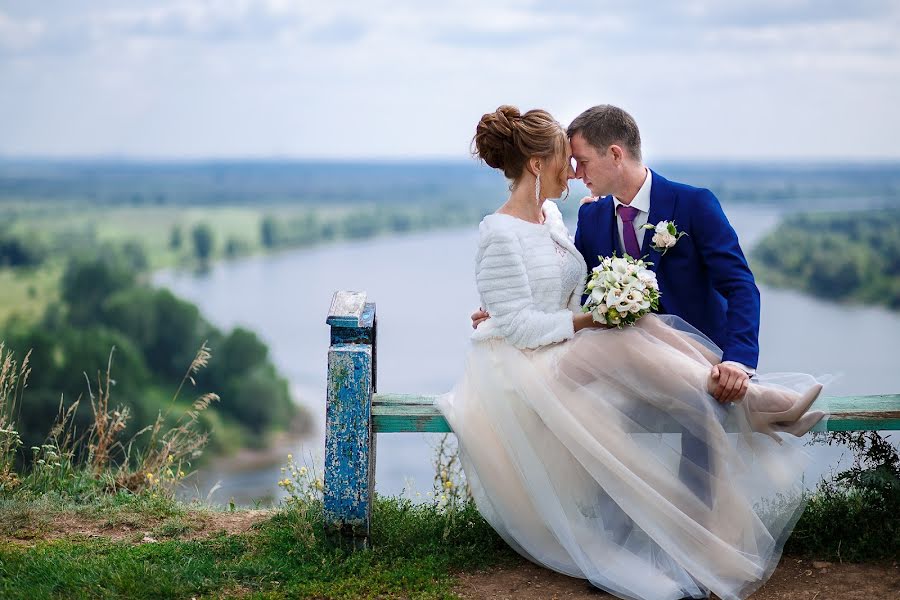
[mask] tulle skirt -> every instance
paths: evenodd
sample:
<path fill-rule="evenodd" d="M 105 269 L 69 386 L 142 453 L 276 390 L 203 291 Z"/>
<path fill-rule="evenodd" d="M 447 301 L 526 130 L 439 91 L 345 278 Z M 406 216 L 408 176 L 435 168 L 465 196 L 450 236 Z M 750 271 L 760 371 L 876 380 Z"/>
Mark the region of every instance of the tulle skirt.
<path fill-rule="evenodd" d="M 458 438 L 462 466 L 479 511 L 508 544 L 527 559 L 567 575 L 588 579 L 591 583 L 622 598 L 648 600 L 704 597 L 711 590 L 723 599 L 746 598 L 772 574 L 784 544 L 806 503 L 801 477 L 809 459 L 800 439 L 786 434 L 781 442 L 750 429 L 746 402 L 721 405 L 706 391 L 710 367 L 722 357 L 718 347 L 678 317 L 647 315 L 632 328 L 579 331 L 572 340 L 534 350 L 520 350 L 500 339 L 472 342 L 463 376 L 451 393 L 439 397 L 437 404 Z M 803 391 L 816 382 L 810 375 L 776 374 L 760 377 L 758 385 Z"/>

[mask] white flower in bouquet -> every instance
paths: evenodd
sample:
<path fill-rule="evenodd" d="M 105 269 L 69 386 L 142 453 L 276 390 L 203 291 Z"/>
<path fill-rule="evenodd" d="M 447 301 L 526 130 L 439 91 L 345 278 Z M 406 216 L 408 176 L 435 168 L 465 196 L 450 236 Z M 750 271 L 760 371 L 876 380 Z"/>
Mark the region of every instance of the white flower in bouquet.
<path fill-rule="evenodd" d="M 649 264 L 627 255 L 623 257 L 602 258 L 599 265 L 593 269 L 585 287 L 588 298 L 583 307 L 583 311 L 591 313 L 593 319 L 598 323 L 620 327 L 633 324 L 640 318 L 653 310 L 657 310 L 660 293 L 655 273 L 648 268 Z"/>

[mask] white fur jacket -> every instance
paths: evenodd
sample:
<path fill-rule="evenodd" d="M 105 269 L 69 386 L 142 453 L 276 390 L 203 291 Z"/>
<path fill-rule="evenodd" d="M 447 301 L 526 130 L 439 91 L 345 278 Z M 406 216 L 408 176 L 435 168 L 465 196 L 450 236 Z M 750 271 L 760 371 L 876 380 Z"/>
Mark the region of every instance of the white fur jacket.
<path fill-rule="evenodd" d="M 535 224 L 504 214 L 492 214 L 485 217 L 480 225 L 479 248 L 476 259 L 476 281 L 483 308 L 489 313 L 491 318 L 481 323 L 473 334 L 472 339 L 505 338 L 510 344 L 523 349 L 535 348 L 570 338 L 574 335 L 573 312 L 580 312 L 581 285 L 569 297 L 567 307 L 562 301 L 562 271 L 553 241 L 576 256 L 582 267 L 582 274 L 586 273 L 586 266 L 583 258 L 573 244 L 558 208 L 553 201 L 545 201 L 542 207 L 545 219 L 545 224 Z"/>

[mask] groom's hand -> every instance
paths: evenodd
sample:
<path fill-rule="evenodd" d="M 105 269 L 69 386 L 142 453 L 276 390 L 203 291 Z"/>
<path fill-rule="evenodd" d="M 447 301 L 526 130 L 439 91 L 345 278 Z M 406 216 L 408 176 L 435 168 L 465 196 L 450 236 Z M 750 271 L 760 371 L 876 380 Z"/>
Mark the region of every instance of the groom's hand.
<path fill-rule="evenodd" d="M 477 328 L 480 323 L 490 318 L 489 314 L 480 308 L 471 315 L 473 329 Z"/>
<path fill-rule="evenodd" d="M 734 402 L 742 400 L 749 385 L 750 379 L 749 375 L 742 369 L 735 365 L 722 363 L 712 367 L 711 374 L 713 387 L 712 394 L 720 403 Z"/>

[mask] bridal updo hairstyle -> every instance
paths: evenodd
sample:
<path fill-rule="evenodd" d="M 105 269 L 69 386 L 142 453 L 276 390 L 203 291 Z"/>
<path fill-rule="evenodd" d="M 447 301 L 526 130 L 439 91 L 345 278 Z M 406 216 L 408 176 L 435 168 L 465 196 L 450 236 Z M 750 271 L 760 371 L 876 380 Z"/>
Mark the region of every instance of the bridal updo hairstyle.
<path fill-rule="evenodd" d="M 565 158 L 566 133 L 559 123 L 546 111 L 537 109 L 521 114 L 518 108 L 508 105 L 502 105 L 495 112 L 484 114 L 478 123 L 473 141 L 475 155 L 485 162 L 488 166 L 501 170 L 512 183 L 511 189 L 523 174 L 528 159 L 532 157 L 551 159 L 558 158 L 560 163 L 560 176 L 563 182 L 567 181 L 569 165 Z"/>

